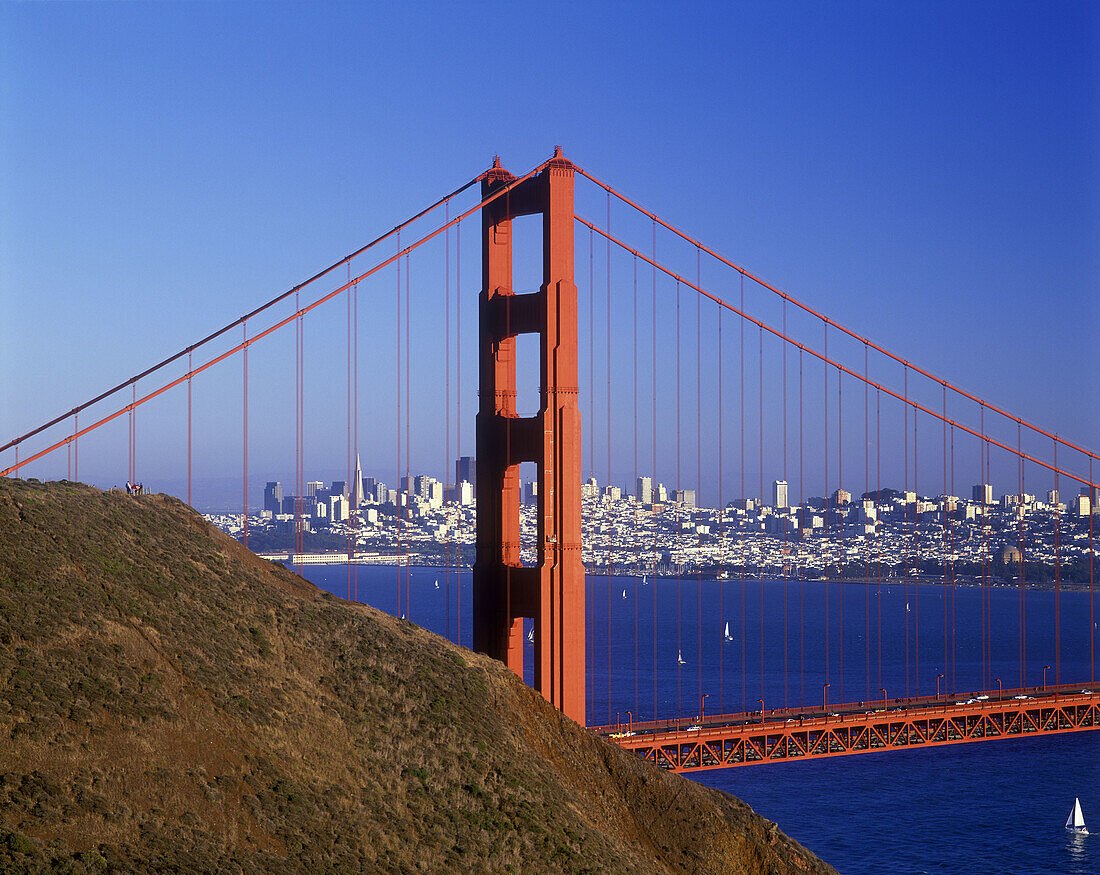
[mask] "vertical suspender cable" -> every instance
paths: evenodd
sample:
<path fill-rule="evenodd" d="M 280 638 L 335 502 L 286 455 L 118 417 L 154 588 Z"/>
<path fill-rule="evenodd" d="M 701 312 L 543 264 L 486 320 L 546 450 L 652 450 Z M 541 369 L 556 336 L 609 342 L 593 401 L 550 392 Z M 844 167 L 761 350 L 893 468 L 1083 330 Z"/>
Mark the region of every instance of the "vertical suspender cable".
<path fill-rule="evenodd" d="M 681 518 L 682 501 L 681 468 L 681 353 L 680 334 L 681 324 L 680 301 L 680 283 L 677 279 L 675 295 L 676 317 L 676 494 L 675 498 L 676 534 L 676 608 L 678 656 L 677 665 L 677 717 L 683 715 L 682 698 L 682 647 L 681 624 L 682 619 L 681 600 L 682 579 Z"/>
<path fill-rule="evenodd" d="M 726 546 L 724 525 L 725 509 L 723 494 L 724 473 L 723 468 L 724 449 L 723 442 L 723 403 L 724 399 L 723 384 L 723 374 L 724 370 L 722 324 L 723 306 L 717 306 L 717 330 L 718 334 L 717 349 L 718 371 L 718 491 L 719 533 L 719 567 L 720 575 L 718 581 L 719 609 L 719 618 L 723 623 L 727 623 L 724 612 L 724 599 L 725 577 L 727 565 L 726 558 Z M 724 627 L 719 640 L 719 712 L 725 714 L 724 695 L 724 666 L 725 640 Z"/>
<path fill-rule="evenodd" d="M 1054 488 L 1055 535 L 1054 539 L 1055 557 L 1055 622 L 1054 627 L 1055 671 L 1055 683 L 1060 685 L 1060 576 L 1060 509 L 1059 476 L 1057 464 L 1057 457 L 1058 441 L 1056 435 L 1053 442 Z"/>
<path fill-rule="evenodd" d="M 759 327 L 758 332 L 758 494 L 761 506 L 764 500 L 764 477 L 763 472 L 764 464 L 763 453 L 764 389 L 763 328 Z M 757 528 L 754 534 L 758 547 L 758 561 L 759 602 L 758 606 L 760 638 L 759 644 L 760 656 L 760 696 L 765 697 L 765 652 L 764 645 L 765 639 L 764 616 L 765 589 L 764 578 L 765 554 L 763 534 Z M 759 508 L 757 512 L 762 525 L 764 518 Z M 763 704 L 760 709 L 763 713 Z"/>
<path fill-rule="evenodd" d="M 192 497 L 192 376 L 192 352 L 188 351 L 187 407 L 188 422 L 187 439 L 187 502 L 189 506 L 193 506 Z"/>
<path fill-rule="evenodd" d="M 407 487 L 411 492 L 411 465 L 410 461 L 411 449 L 411 323 L 410 276 L 411 270 L 410 255 L 406 253 L 405 262 L 405 430 L 405 478 Z M 405 540 L 405 617 L 411 621 L 411 575 L 410 538 Z M 406 499 L 406 526 L 411 532 L 411 500 Z"/>
<path fill-rule="evenodd" d="M 844 595 L 844 565 L 845 559 L 844 522 L 846 514 L 838 494 L 838 535 L 839 539 L 838 554 L 838 614 L 837 619 L 839 651 L 839 659 L 838 672 L 840 701 L 845 701 L 844 694 L 844 637 L 845 629 L 843 617 Z M 837 383 L 838 391 L 837 418 L 838 430 L 837 452 L 838 456 L 838 490 L 843 490 L 843 419 L 842 393 L 843 373 L 838 365 Z"/>
<path fill-rule="evenodd" d="M 991 631 L 989 622 L 991 618 L 988 606 L 989 595 L 988 590 L 988 569 L 989 563 L 987 533 L 987 520 L 988 506 L 985 498 L 984 479 L 984 456 L 988 449 L 984 436 L 984 403 L 980 405 L 979 475 L 977 482 L 981 500 L 981 519 L 982 535 L 981 554 L 982 568 L 981 599 L 982 621 L 981 627 L 982 665 L 982 689 L 990 689 L 989 639 Z"/>
<path fill-rule="evenodd" d="M 863 553 L 865 584 L 865 658 L 866 700 L 871 701 L 870 640 L 870 554 L 871 540 L 866 531 L 866 519 L 864 525 L 864 549 Z M 864 375 L 864 434 L 865 468 L 864 488 L 866 493 L 870 493 L 869 468 L 869 400 L 868 345 L 864 343 L 865 360 Z M 867 506 L 861 503 L 860 512 L 864 516 L 863 509 Z M 877 510 L 874 517 L 877 519 Z M 877 493 L 875 499 L 877 504 Z"/>
<path fill-rule="evenodd" d="M 918 431 L 917 426 L 918 410 L 914 405 L 913 414 L 913 457 L 914 487 L 914 518 L 913 539 L 915 576 L 914 581 L 914 601 L 913 605 L 914 621 L 914 688 L 918 695 L 920 691 L 919 674 L 919 584 L 920 576 L 918 530 L 919 493 L 917 484 L 918 476 Z"/>
<path fill-rule="evenodd" d="M 448 480 L 451 457 L 450 450 L 451 410 L 451 378 L 450 374 L 451 362 L 450 277 L 450 229 L 445 232 L 445 262 L 444 266 L 445 316 L 445 439 L 443 464 L 444 484 Z M 453 640 L 451 633 L 451 576 L 452 558 L 451 553 L 452 537 L 449 525 L 446 537 L 445 608 L 445 626 L 447 639 Z M 449 501 L 458 502 L 458 485 L 456 476 Z M 445 208 L 445 222 L 449 223 L 449 200 Z M 450 504 L 445 494 L 445 505 L 450 509 Z M 450 523 L 450 512 L 447 516 Z"/>
<path fill-rule="evenodd" d="M 1026 539 L 1024 504 L 1024 462 L 1022 452 L 1022 432 L 1020 422 L 1017 420 L 1018 434 L 1017 459 L 1018 465 L 1019 499 L 1017 507 L 1018 513 L 1018 549 L 1020 557 L 1019 562 L 1019 610 L 1018 631 L 1020 678 L 1019 687 L 1024 688 L 1026 679 L 1025 664 L 1026 617 L 1025 613 L 1025 582 L 1026 570 L 1025 537 Z"/>
<path fill-rule="evenodd" d="M 988 620 L 987 625 L 988 632 L 987 643 L 987 663 L 991 671 L 992 669 L 993 638 L 992 619 L 992 592 L 990 592 L 987 601 Z M 987 439 L 985 445 L 985 477 L 980 479 L 983 484 L 991 484 L 991 446 Z M 988 515 L 984 518 L 986 527 L 985 535 L 988 554 L 988 541 L 990 528 Z M 991 563 L 992 556 L 987 555 L 987 562 Z M 987 515 L 989 511 L 988 505 L 986 511 Z"/>
<path fill-rule="evenodd" d="M 352 396 L 353 446 L 358 457 L 358 320 L 357 300 L 358 282 L 351 289 L 353 319 L 352 324 L 352 367 L 353 387 Z M 358 601 L 358 565 L 356 562 L 353 566 L 353 590 L 352 597 L 354 601 Z M 352 545 L 353 555 L 356 547 L 359 525 L 357 517 L 355 538 Z M 362 485 L 360 481 L 359 487 L 362 499 Z"/>
<path fill-rule="evenodd" d="M 944 597 L 949 583 L 948 554 L 949 547 L 948 540 L 948 508 L 947 457 L 947 435 L 946 384 L 943 384 L 942 392 L 943 418 L 942 426 L 943 434 L 943 497 L 940 512 L 942 528 L 942 567 L 941 600 L 943 607 L 943 644 L 944 648 L 943 673 L 947 673 L 949 664 L 948 621 L 948 599 Z M 952 672 L 952 691 L 954 691 L 954 676 Z"/>
<path fill-rule="evenodd" d="M 903 366 L 903 446 L 904 470 L 903 483 L 904 503 L 906 518 L 908 517 L 908 465 L 909 461 L 908 444 L 908 419 L 909 411 L 907 385 L 908 381 L 908 364 Z M 909 568 L 910 551 L 905 549 L 905 567 L 906 573 L 904 589 L 906 599 L 905 612 L 905 656 L 906 694 L 907 698 L 911 696 L 910 680 L 910 653 L 909 620 L 910 609 L 909 594 L 910 579 Z"/>
<path fill-rule="evenodd" d="M 127 414 L 128 424 L 128 452 L 127 475 L 127 483 L 136 483 L 136 477 L 134 471 L 134 427 L 133 423 L 134 411 L 134 402 L 136 402 L 136 385 L 131 381 L 132 391 L 132 401 Z"/>
<path fill-rule="evenodd" d="M 396 297 L 396 343 L 397 349 L 395 379 L 396 399 L 396 415 L 395 426 L 397 451 L 395 473 L 396 486 L 395 497 L 394 519 L 397 535 L 397 560 L 396 575 L 397 581 L 395 613 L 404 618 L 402 607 L 402 573 L 401 568 L 402 538 L 404 523 L 401 512 L 402 495 L 407 505 L 409 499 L 407 482 L 402 490 L 401 473 L 401 460 L 402 438 L 401 422 L 402 402 L 401 370 L 402 362 L 402 307 L 401 258 L 396 259 L 396 276 L 397 280 Z M 401 252 L 400 229 L 396 238 L 397 250 Z"/>
<path fill-rule="evenodd" d="M 295 566 L 300 572 L 301 564 L 301 517 L 302 491 L 301 487 L 302 423 L 302 332 L 300 298 L 300 293 L 295 291 L 295 307 L 296 311 L 295 326 L 296 348 L 295 371 L 295 478 L 294 513 L 295 547 Z"/>
<path fill-rule="evenodd" d="M 788 521 L 785 513 L 781 519 L 782 533 L 781 570 L 783 589 L 783 620 L 784 708 L 790 707 L 789 698 L 789 623 L 788 594 L 789 572 Z M 783 436 L 782 475 L 785 488 L 788 488 L 787 445 L 787 356 L 788 342 L 785 340 L 781 342 L 782 368 L 782 426 Z M 785 298 L 782 303 L 782 319 L 783 335 L 787 335 L 787 303 Z M 789 504 L 789 498 L 784 498 L 787 505 L 782 509 L 786 511 Z"/>
<path fill-rule="evenodd" d="M 955 612 L 955 525 L 951 518 L 947 520 L 947 547 L 950 552 L 950 562 L 952 562 L 952 691 L 958 690 L 958 679 L 956 675 L 956 658 Z M 953 424 L 952 429 L 952 490 L 950 494 L 955 495 L 955 428 Z"/>
<path fill-rule="evenodd" d="M 878 516 L 880 512 L 881 494 L 881 389 L 876 389 L 876 497 L 875 501 L 876 517 L 876 588 L 877 632 L 876 636 L 877 650 L 877 666 L 878 688 L 883 688 L 882 673 L 882 613 L 881 568 L 882 540 L 884 532 L 880 533 L 878 522 Z"/>
<path fill-rule="evenodd" d="M 743 314 L 740 320 L 740 340 L 739 344 L 740 366 L 739 370 L 740 382 L 739 400 L 740 406 L 739 426 L 740 430 L 740 482 L 741 510 L 740 517 L 741 529 L 739 542 L 741 565 L 741 605 L 740 616 L 742 712 L 747 712 L 746 629 L 746 533 L 748 506 L 745 491 L 745 455 L 744 434 L 745 412 L 745 347 L 744 332 L 745 320 Z M 744 274 L 740 280 L 740 313 L 744 314 Z"/>
<path fill-rule="evenodd" d="M 652 241 L 652 267 L 651 323 L 652 402 L 651 406 L 652 420 L 652 478 L 651 489 L 656 489 L 657 469 L 657 356 L 658 352 L 656 332 L 657 296 L 656 247 L 656 224 L 654 220 L 651 227 Z M 659 544 L 654 540 L 654 580 L 652 584 L 652 643 L 653 719 L 657 719 L 658 693 L 657 679 L 658 675 L 658 586 L 656 573 L 659 559 Z"/>
<path fill-rule="evenodd" d="M 346 377 L 347 459 L 348 481 L 351 487 L 349 497 L 351 506 L 346 541 L 347 555 L 346 560 L 347 582 L 347 599 L 352 601 L 352 550 L 353 544 L 352 531 L 353 521 L 358 519 L 357 498 L 361 489 L 361 484 L 357 487 L 354 481 L 354 471 L 352 457 L 352 295 L 349 289 L 346 300 Z M 350 287 L 351 269 L 349 260 L 347 267 L 347 280 Z"/>
<path fill-rule="evenodd" d="M 74 412 L 74 425 L 73 429 L 74 433 L 73 444 L 73 478 L 75 482 L 79 482 L 79 470 L 78 439 L 79 428 L 78 419 L 78 414 Z"/>
<path fill-rule="evenodd" d="M 633 281 L 632 285 L 633 315 L 633 427 L 634 449 L 634 484 L 635 488 L 633 544 L 634 560 L 633 587 L 634 627 L 633 633 L 634 643 L 634 693 L 633 714 L 639 714 L 640 701 L 639 697 L 638 606 L 639 591 L 638 586 L 639 542 L 638 538 L 639 516 L 639 505 L 641 501 L 641 493 L 638 482 L 638 360 L 637 351 L 638 345 L 637 256 L 633 257 Z"/>
<path fill-rule="evenodd" d="M 461 458 L 461 444 L 462 424 L 461 407 L 462 387 L 461 372 L 462 350 L 461 313 L 462 290 L 461 273 L 461 241 L 460 237 L 461 221 L 455 224 L 456 248 L 456 290 L 455 294 L 456 304 L 456 457 Z M 459 550 L 459 562 L 458 585 L 456 595 L 456 611 L 455 640 L 461 647 L 462 639 L 461 605 L 462 585 L 462 550 L 460 545 Z M 462 523 L 461 503 L 457 509 L 460 528 Z"/>
<path fill-rule="evenodd" d="M 248 543 L 248 359 L 247 320 L 242 325 L 242 329 L 244 345 L 242 352 L 243 370 L 243 391 L 242 395 L 243 411 L 243 472 L 242 485 L 243 493 L 242 518 L 243 544 L 247 549 Z"/>
<path fill-rule="evenodd" d="M 824 547 L 823 563 L 824 571 L 824 625 L 825 669 L 824 682 L 831 685 L 830 659 L 831 653 L 830 628 L 830 600 L 829 593 L 830 571 L 830 555 L 832 548 L 830 532 L 831 499 L 829 488 L 829 394 L 828 386 L 829 366 L 826 360 L 824 367 L 824 390 L 823 395 L 824 417 L 823 439 L 824 445 L 824 488 L 825 512 L 823 541 Z M 823 323 L 824 327 L 823 353 L 828 360 L 828 323 Z"/>
<path fill-rule="evenodd" d="M 804 415 L 803 392 L 803 351 L 800 346 L 799 352 L 799 506 L 801 517 L 799 521 L 799 532 L 801 537 L 807 518 L 804 493 Z M 805 680 L 805 642 L 804 629 L 805 607 L 805 590 L 806 584 L 803 551 L 800 543 L 798 564 L 799 574 L 799 602 L 800 704 L 804 707 L 806 703 Z"/>
<path fill-rule="evenodd" d="M 611 486 L 611 323 L 611 290 L 610 193 L 607 193 L 607 201 L 606 228 L 608 235 L 606 242 L 606 345 L 605 349 L 606 361 L 606 429 L 607 487 L 605 492 L 609 510 L 612 499 Z M 610 723 L 611 706 L 612 638 L 611 562 L 612 558 L 609 538 L 606 566 L 606 591 L 607 611 L 606 622 L 607 644 L 607 685 L 608 723 Z"/>
<path fill-rule="evenodd" d="M 697 463 L 696 498 L 694 510 L 701 506 L 702 477 L 701 378 L 701 319 L 702 297 L 696 294 L 697 326 L 696 346 L 697 354 L 696 395 L 697 423 Z M 702 562 L 702 534 L 700 530 L 698 537 L 700 552 L 697 562 L 697 657 L 698 694 L 702 712 L 703 692 L 703 667 L 702 588 L 701 580 Z M 697 286 L 701 289 L 701 250 L 696 246 L 697 264 Z"/>

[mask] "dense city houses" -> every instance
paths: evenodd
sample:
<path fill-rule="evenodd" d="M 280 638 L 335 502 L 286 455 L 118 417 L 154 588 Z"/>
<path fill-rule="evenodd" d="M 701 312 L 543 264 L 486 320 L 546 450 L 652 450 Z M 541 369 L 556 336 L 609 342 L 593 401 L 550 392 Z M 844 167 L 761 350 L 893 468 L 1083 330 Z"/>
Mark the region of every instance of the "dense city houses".
<path fill-rule="evenodd" d="M 1086 489 L 1066 498 L 1051 490 L 1045 496 L 1006 494 L 995 499 L 991 483 L 974 485 L 969 496 L 926 496 L 888 489 L 855 497 L 843 489 L 793 505 L 787 482 L 773 481 L 770 497 L 737 499 L 720 508 L 699 507 L 694 489 L 671 490 L 651 477 L 638 477 L 633 489 L 601 484 L 592 476 L 581 487 L 584 563 L 590 571 L 630 574 L 726 576 L 746 572 L 807 577 L 850 576 L 989 578 L 1043 584 L 1055 576 L 1067 584 L 1089 580 L 1097 507 Z M 448 484 L 426 475 L 404 477 L 393 487 L 375 477 L 363 477 L 358 462 L 352 481 L 306 482 L 302 496 L 287 494 L 279 481 L 266 483 L 263 510 L 247 517 L 249 547 L 263 555 L 298 561 L 337 561 L 351 554 L 358 562 L 473 565 L 476 515 L 474 458 L 464 457 L 455 463 L 455 482 Z M 536 562 L 537 482 L 524 484 L 521 510 L 522 558 L 525 564 Z M 240 513 L 209 515 L 212 522 L 236 537 L 243 537 L 245 521 Z"/>

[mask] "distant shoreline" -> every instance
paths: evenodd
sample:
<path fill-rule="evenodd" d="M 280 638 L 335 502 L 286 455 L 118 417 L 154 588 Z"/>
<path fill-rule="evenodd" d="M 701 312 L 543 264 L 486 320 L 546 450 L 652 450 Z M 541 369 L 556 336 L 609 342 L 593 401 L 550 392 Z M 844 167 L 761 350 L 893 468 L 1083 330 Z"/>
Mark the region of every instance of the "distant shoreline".
<path fill-rule="evenodd" d="M 957 576 L 954 581 L 945 582 L 942 575 L 896 576 L 858 576 L 830 577 L 789 576 L 785 578 L 770 573 L 764 579 L 771 581 L 805 582 L 813 584 L 838 583 L 861 585 L 871 583 L 884 585 L 917 584 L 928 586 L 952 586 L 978 588 L 985 586 L 998 589 L 1019 589 L 1016 579 L 995 578 L 983 579 L 970 576 Z M 463 572 L 473 571 L 471 565 L 449 566 L 442 563 L 428 563 L 417 561 L 403 561 L 401 556 L 365 553 L 357 555 L 351 564 L 397 568 L 439 569 Z M 318 552 L 301 554 L 301 562 L 294 562 L 287 550 L 255 554 L 261 558 L 286 564 L 316 565 L 320 566 L 349 564 L 346 552 Z M 664 580 L 698 580 L 715 581 L 721 578 L 714 572 L 686 572 L 679 575 L 671 573 L 647 571 L 642 575 Z M 635 571 L 595 567 L 585 569 L 588 575 L 634 578 L 639 576 Z M 1089 582 L 1061 581 L 1057 589 L 1063 592 L 1090 592 Z M 1045 591 L 1054 592 L 1056 588 L 1053 582 L 1034 582 L 1025 580 L 1024 591 Z M 761 580 L 759 573 L 746 573 L 745 582 Z M 741 573 L 731 573 L 724 579 L 728 581 L 741 581 Z"/>

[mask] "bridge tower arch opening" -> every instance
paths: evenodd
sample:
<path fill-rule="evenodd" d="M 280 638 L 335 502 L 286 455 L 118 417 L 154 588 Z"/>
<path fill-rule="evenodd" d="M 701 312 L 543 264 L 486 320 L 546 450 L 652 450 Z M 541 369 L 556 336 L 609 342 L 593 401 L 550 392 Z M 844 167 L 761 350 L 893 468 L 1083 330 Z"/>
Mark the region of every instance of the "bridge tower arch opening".
<path fill-rule="evenodd" d="M 585 587 L 581 531 L 581 422 L 578 401 L 577 293 L 574 277 L 574 168 L 558 148 L 545 168 L 482 208 L 483 285 L 479 303 L 479 408 L 476 419 L 477 487 L 476 556 L 473 577 L 473 649 L 499 659 L 523 677 L 523 618 L 534 620 L 534 685 L 551 704 L 584 726 L 586 716 L 585 649 Z M 537 292 L 515 294 L 512 273 L 512 219 L 534 213 L 542 216 L 543 258 L 542 282 Z M 516 412 L 516 336 L 523 334 L 539 335 L 539 412 L 522 418 Z M 520 555 L 520 463 L 533 461 L 537 467 L 537 565 L 523 566 Z M 484 198 L 517 179 L 496 161 L 481 179 Z"/>

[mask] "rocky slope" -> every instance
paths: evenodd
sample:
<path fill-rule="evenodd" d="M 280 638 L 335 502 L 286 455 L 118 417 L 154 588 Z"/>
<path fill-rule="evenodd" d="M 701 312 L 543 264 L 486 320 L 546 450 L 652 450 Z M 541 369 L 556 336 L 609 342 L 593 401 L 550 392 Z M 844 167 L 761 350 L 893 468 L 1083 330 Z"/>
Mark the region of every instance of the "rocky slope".
<path fill-rule="evenodd" d="M 0 871 L 415 872 L 832 872 L 828 867 L 742 803 L 726 795 L 651 767 L 562 717 L 500 665 L 369 607 L 344 603 L 221 535 L 182 503 L 166 496 L 132 497 L 75 484 L 0 479 Z"/>

